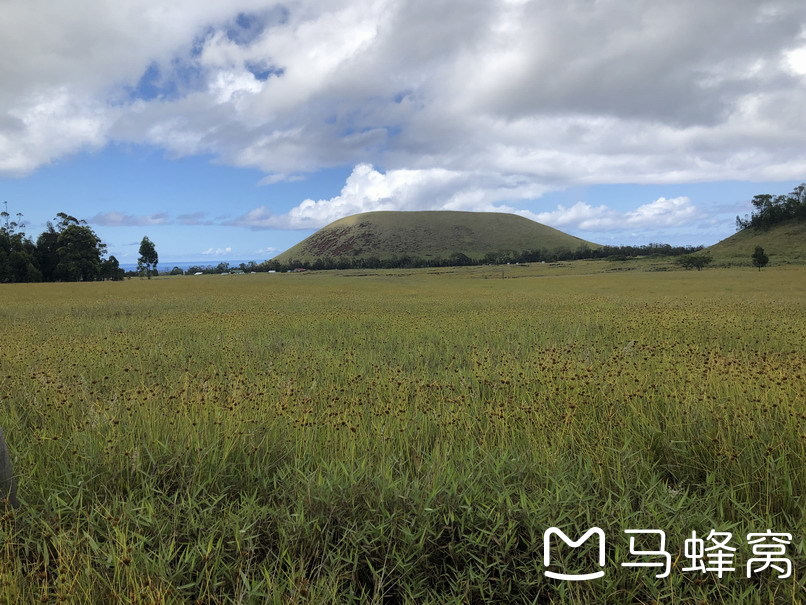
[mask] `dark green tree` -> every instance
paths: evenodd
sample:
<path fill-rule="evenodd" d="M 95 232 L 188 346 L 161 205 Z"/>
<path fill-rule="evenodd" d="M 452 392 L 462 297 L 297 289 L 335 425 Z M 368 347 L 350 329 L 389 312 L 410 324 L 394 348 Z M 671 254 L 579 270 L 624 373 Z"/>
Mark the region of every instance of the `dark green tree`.
<path fill-rule="evenodd" d="M 55 229 L 52 223 L 48 222 L 46 231 L 42 232 L 36 240 L 35 254 L 37 263 L 42 274 L 43 281 L 56 281 L 56 267 L 59 261 L 58 256 L 58 240 L 59 234 Z"/>
<path fill-rule="evenodd" d="M 53 222 L 48 222 L 46 231 L 40 234 L 35 243 L 22 232 L 22 214 L 18 213 L 16 221 L 9 221 L 10 215 L 3 211 L 0 215 L 0 282 L 73 281 L 92 281 L 100 279 L 122 279 L 123 272 L 114 256 L 102 262 L 102 256 L 106 250 L 105 245 L 86 222 L 64 213 L 59 213 Z"/>
<path fill-rule="evenodd" d="M 765 230 L 778 223 L 790 220 L 806 220 L 806 182 L 794 188 L 791 193 L 784 195 L 757 194 L 751 201 L 754 210 L 751 215 L 744 218 L 736 216 L 736 224 L 738 229 L 751 228 Z"/>
<path fill-rule="evenodd" d="M 10 221 L 8 212 L 1 212 L 0 217 L 1 221 L 0 226 L 0 282 L 37 282 L 42 280 L 42 275 L 37 266 L 35 251 L 35 246 L 22 230 L 21 214 L 17 215 L 18 221 Z"/>
<path fill-rule="evenodd" d="M 769 257 L 765 253 L 764 249 L 760 246 L 756 246 L 753 254 L 752 255 L 752 264 L 760 270 L 769 263 Z"/>
<path fill-rule="evenodd" d="M 152 241 L 146 236 L 142 240 L 139 249 L 139 256 L 137 264 L 138 270 L 141 274 L 144 272 L 148 279 L 157 274 L 158 255 Z"/>
<path fill-rule="evenodd" d="M 448 260 L 450 265 L 455 266 L 467 266 L 473 264 L 473 260 L 465 254 L 461 252 L 456 252 L 451 254 Z"/>
<path fill-rule="evenodd" d="M 125 271 L 119 267 L 119 262 L 114 255 L 101 262 L 101 278 L 104 280 L 121 281 L 124 279 Z"/>
<path fill-rule="evenodd" d="M 55 265 L 53 278 L 62 281 L 95 281 L 101 278 L 101 258 L 106 250 L 106 246 L 89 226 L 84 221 L 60 212 L 57 216 L 55 247 Z M 52 230 L 52 225 L 48 224 L 49 230 Z"/>
<path fill-rule="evenodd" d="M 686 270 L 694 268 L 699 271 L 704 267 L 711 263 L 713 258 L 705 254 L 700 255 L 696 254 L 687 254 L 677 258 L 675 262 Z"/>

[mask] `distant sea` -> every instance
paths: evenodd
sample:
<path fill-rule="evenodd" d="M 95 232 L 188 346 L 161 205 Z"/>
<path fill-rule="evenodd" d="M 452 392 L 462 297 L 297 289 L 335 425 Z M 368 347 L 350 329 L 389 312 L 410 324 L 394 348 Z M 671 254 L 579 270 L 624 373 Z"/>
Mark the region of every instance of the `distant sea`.
<path fill-rule="evenodd" d="M 197 266 L 201 267 L 212 266 L 214 267 L 223 262 L 228 263 L 230 267 L 237 268 L 240 264 L 250 262 L 250 260 L 213 260 L 208 259 L 199 261 L 164 262 L 160 261 L 157 268 L 160 273 L 166 273 L 171 271 L 174 267 L 178 267 L 183 270 L 187 270 L 188 268 Z M 138 268 L 136 263 L 120 263 L 120 267 L 126 271 L 134 271 Z M 260 263 L 268 259 L 255 260 L 257 259 L 250 259 L 257 263 Z"/>

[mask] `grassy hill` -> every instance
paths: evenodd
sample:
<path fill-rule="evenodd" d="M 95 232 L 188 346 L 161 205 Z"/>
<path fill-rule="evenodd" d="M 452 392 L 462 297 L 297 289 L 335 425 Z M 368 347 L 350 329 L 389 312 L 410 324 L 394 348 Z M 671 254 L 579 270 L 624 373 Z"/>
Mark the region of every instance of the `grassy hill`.
<path fill-rule="evenodd" d="M 806 263 L 806 221 L 791 220 L 771 226 L 768 230 L 757 230 L 750 228 L 742 230 L 712 246 L 707 248 L 717 264 L 746 265 L 751 265 L 751 256 L 756 246 L 761 246 L 769 257 L 771 265 L 790 263 Z"/>
<path fill-rule="evenodd" d="M 322 257 L 376 257 L 383 259 L 405 255 L 427 259 L 447 258 L 456 253 L 462 253 L 473 259 L 483 258 L 486 254 L 512 250 L 518 252 L 534 249 L 558 250 L 563 249 L 574 250 L 585 245 L 595 249 L 600 246 L 520 216 L 502 213 L 446 211 L 377 211 L 349 216 L 329 224 L 276 258 L 280 262 L 313 260 Z"/>

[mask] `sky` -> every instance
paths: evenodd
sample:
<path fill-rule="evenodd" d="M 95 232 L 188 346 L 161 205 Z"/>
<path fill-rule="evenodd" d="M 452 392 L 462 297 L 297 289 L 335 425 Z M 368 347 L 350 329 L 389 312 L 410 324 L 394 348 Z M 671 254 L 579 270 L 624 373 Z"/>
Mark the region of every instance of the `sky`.
<path fill-rule="evenodd" d="M 787 193 L 806 178 L 806 8 L 804 0 L 379 0 L 219 0 L 210 3 L 193 0 L 0 0 L 0 198 L 34 238 L 59 211 L 87 221 L 121 262 L 134 262 L 143 235 L 154 241 L 162 262 L 270 259 L 336 218 L 372 210 L 462 210 L 512 212 L 601 244 L 711 244 L 735 232 L 735 217 L 751 211 L 750 198 L 759 193 Z"/>

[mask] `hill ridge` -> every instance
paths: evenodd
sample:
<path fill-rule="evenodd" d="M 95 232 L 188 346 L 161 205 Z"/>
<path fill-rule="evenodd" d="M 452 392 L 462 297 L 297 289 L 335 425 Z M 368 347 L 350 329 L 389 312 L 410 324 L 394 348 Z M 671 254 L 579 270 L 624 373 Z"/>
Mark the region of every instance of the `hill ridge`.
<path fill-rule="evenodd" d="M 386 259 L 398 256 L 407 256 L 431 259 L 447 258 L 460 253 L 478 261 L 487 255 L 508 251 L 521 252 L 525 250 L 547 249 L 552 251 L 564 249 L 574 250 L 584 246 L 597 249 L 600 245 L 576 237 L 519 215 L 497 212 L 476 212 L 445 210 L 423 210 L 419 211 L 373 211 L 343 217 L 327 225 L 274 259 L 283 262 L 345 257 L 356 258 L 376 257 Z"/>
<path fill-rule="evenodd" d="M 747 227 L 705 249 L 719 263 L 733 265 L 750 265 L 753 252 L 756 246 L 761 246 L 769 256 L 771 264 L 800 263 L 806 262 L 806 220 L 798 219 L 788 219 L 764 228 Z"/>

